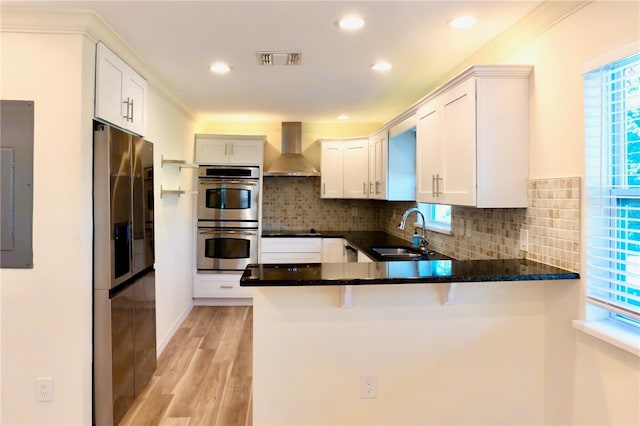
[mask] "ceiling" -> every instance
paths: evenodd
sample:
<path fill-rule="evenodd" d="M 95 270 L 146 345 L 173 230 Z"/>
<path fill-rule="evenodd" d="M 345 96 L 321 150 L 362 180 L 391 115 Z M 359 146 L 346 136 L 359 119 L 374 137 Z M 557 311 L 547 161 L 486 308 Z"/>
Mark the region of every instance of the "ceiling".
<path fill-rule="evenodd" d="M 507 29 L 542 2 L 538 1 L 512 1 L 136 1 L 83 1 L 38 3 L 44 6 L 94 9 L 123 37 L 149 66 L 163 76 L 194 112 L 219 120 L 281 121 L 336 122 L 339 114 L 347 114 L 351 122 L 381 123 L 387 121 L 425 95 L 441 78 L 482 46 Z M 257 57 L 257 51 L 298 51 L 302 53 L 300 66 L 260 66 Z M 356 14 L 365 19 L 366 25 L 360 31 L 346 32 L 338 28 L 335 21 L 348 14 Z M 455 30 L 446 25 L 453 17 L 473 13 L 478 23 L 470 29 Z M 216 61 L 225 61 L 233 68 L 227 75 L 214 75 L 208 67 Z M 391 62 L 392 68 L 385 72 L 375 72 L 369 66 L 380 60 Z M 24 5 L 38 2 L 18 2 Z"/>

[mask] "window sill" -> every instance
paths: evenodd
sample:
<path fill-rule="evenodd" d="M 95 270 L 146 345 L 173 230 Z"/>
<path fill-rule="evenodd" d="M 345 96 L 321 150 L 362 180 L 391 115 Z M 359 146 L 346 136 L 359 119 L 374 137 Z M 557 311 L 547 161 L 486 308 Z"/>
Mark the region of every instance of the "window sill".
<path fill-rule="evenodd" d="M 427 222 L 425 226 L 425 230 L 440 233 L 448 235 L 453 235 L 453 233 L 450 227 L 443 226 L 439 226 L 437 223 L 433 222 L 431 223 Z M 422 228 L 422 224 L 415 223 L 415 227 L 418 228 Z"/>
<path fill-rule="evenodd" d="M 640 332 L 637 328 L 626 325 L 618 321 L 612 320 L 599 320 L 597 321 L 573 320 L 573 327 L 580 331 L 602 340 L 617 347 L 640 357 Z"/>

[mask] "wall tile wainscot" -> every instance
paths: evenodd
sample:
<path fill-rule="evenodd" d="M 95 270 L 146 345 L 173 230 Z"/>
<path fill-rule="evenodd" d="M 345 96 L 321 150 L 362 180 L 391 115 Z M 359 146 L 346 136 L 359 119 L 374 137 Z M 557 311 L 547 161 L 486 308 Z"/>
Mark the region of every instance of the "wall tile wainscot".
<path fill-rule="evenodd" d="M 476 259 L 526 258 L 575 272 L 579 271 L 580 177 L 537 179 L 528 181 L 528 209 L 482 209 L 453 206 L 452 211 L 452 235 L 428 232 L 430 247 L 437 251 L 461 260 Z M 396 229 L 406 208 L 414 207 L 416 202 L 390 202 L 374 200 L 342 200 L 320 199 L 320 179 L 316 177 L 264 177 L 263 228 L 270 231 L 295 231 L 312 229 L 329 231 L 382 230 L 410 242 L 413 231 L 409 226 L 404 232 Z M 521 251 L 519 247 L 521 228 L 528 231 L 528 252 Z M 466 224 L 470 224 L 471 234 L 465 236 Z"/>

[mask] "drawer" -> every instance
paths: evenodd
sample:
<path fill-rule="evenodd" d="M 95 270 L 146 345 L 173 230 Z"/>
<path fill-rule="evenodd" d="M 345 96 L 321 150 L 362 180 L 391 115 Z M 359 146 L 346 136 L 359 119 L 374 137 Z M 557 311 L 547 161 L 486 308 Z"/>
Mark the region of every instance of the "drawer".
<path fill-rule="evenodd" d="M 312 252 L 317 253 L 321 253 L 322 249 L 322 238 L 262 238 L 262 244 L 261 249 L 262 253 L 308 253 Z"/>
<path fill-rule="evenodd" d="M 194 279 L 193 297 L 196 298 L 252 298 L 252 287 L 240 287 L 240 280 L 241 274 L 197 274 Z"/>
<path fill-rule="evenodd" d="M 275 264 L 306 263 L 319 263 L 323 260 L 320 252 L 289 252 L 291 253 L 283 252 L 263 252 L 262 254 L 261 263 L 266 264 Z"/>

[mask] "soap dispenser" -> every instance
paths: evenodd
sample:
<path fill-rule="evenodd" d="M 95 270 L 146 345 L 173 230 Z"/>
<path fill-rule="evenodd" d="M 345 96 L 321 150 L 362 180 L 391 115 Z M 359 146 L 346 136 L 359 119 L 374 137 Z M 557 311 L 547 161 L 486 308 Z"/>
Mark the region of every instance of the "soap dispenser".
<path fill-rule="evenodd" d="M 415 247 L 419 247 L 420 245 L 420 237 L 415 229 L 414 228 L 414 233 L 412 237 L 412 245 Z"/>

